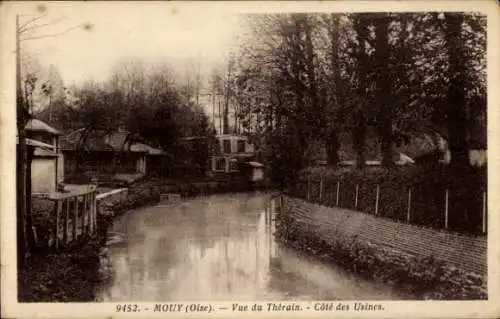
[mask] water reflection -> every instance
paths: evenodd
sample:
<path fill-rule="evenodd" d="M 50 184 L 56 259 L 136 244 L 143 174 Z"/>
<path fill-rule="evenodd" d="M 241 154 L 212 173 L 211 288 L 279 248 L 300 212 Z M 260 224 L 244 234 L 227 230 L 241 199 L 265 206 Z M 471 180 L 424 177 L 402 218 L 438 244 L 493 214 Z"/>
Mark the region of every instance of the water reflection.
<path fill-rule="evenodd" d="M 104 288 L 99 300 L 104 301 L 123 301 L 232 300 L 339 299 L 391 299 L 400 297 L 386 287 L 361 280 L 346 273 L 301 255 L 274 242 L 272 235 L 273 228 L 272 215 L 275 206 L 266 193 L 246 193 L 235 195 L 218 195 L 190 200 L 176 206 L 160 205 L 130 212 L 115 223 L 112 231 L 122 234 L 126 242 L 108 247 L 108 259 L 114 270 L 113 283 Z"/>

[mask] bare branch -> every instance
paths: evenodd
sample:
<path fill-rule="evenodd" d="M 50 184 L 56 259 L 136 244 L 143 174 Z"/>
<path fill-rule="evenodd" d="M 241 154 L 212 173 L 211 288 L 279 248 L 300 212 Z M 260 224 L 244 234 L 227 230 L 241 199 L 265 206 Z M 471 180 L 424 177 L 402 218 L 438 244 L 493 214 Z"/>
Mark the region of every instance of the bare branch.
<path fill-rule="evenodd" d="M 18 31 L 19 33 L 23 33 L 25 30 L 26 32 L 25 28 L 32 23 L 42 19 L 46 17 L 47 15 L 48 14 L 43 14 L 43 15 L 35 17 L 31 19 L 27 22 L 20 26 Z"/>
<path fill-rule="evenodd" d="M 23 28 L 19 31 L 22 33 L 24 33 L 32 30 L 36 30 L 47 26 L 54 25 L 55 25 L 66 18 L 64 17 L 58 19 L 51 21 L 51 22 L 39 25 L 35 25 L 28 27 Z"/>
<path fill-rule="evenodd" d="M 39 36 L 28 37 L 20 40 L 20 41 L 33 40 L 42 39 L 46 38 L 59 36 L 67 33 L 80 27 L 80 25 L 73 27 L 57 33 L 45 35 Z"/>

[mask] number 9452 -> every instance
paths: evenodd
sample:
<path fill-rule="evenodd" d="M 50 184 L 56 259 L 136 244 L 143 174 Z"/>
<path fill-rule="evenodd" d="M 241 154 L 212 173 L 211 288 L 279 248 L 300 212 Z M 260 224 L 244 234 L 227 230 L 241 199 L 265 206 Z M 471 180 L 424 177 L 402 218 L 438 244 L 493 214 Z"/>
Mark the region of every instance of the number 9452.
<path fill-rule="evenodd" d="M 138 312 L 140 311 L 138 305 L 136 304 L 117 304 L 116 307 L 116 312 Z"/>

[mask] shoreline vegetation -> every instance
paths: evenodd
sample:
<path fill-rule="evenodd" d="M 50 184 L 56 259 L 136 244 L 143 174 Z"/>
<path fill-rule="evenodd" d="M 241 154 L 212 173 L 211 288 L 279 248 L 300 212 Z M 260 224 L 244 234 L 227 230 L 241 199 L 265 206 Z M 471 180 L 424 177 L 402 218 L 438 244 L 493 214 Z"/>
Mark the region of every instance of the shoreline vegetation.
<path fill-rule="evenodd" d="M 480 275 L 465 272 L 457 268 L 438 261 L 432 258 L 419 258 L 409 255 L 405 255 L 377 245 L 356 240 L 347 242 L 339 238 L 333 243 L 326 242 L 312 229 L 308 229 L 306 225 L 302 225 L 291 217 L 282 215 L 277 218 L 276 235 L 277 240 L 286 245 L 306 254 L 314 256 L 324 262 L 335 264 L 365 279 L 378 281 L 393 287 L 402 292 L 410 294 L 416 300 L 488 300 L 486 284 Z"/>

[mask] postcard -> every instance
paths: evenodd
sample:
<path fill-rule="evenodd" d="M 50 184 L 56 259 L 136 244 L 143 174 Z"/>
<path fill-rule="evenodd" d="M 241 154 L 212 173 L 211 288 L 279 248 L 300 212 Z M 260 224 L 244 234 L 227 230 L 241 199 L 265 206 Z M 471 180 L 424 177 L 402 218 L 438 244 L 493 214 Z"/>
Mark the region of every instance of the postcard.
<path fill-rule="evenodd" d="M 500 28 L 498 3 L 491 1 L 144 1 L 34 2 L 14 1 L 1 3 L 1 193 L 2 318 L 186 318 L 190 317 L 245 318 L 497 318 L 500 314 L 499 298 L 498 191 L 498 125 Z"/>

